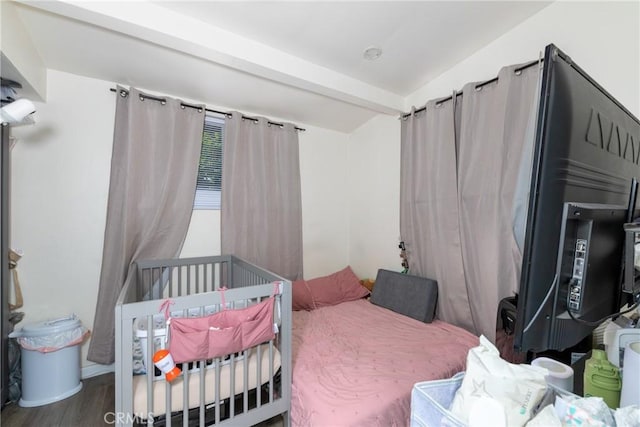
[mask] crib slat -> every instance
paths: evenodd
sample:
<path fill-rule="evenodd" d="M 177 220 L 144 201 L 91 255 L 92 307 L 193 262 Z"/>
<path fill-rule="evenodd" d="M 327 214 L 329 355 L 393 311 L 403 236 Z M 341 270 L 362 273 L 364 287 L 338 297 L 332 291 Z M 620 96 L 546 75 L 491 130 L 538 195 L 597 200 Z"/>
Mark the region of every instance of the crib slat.
<path fill-rule="evenodd" d="M 206 362 L 207 361 L 203 360 L 199 362 L 200 373 L 199 371 L 200 377 L 200 404 L 199 417 L 200 415 L 199 425 L 204 425 L 205 421 L 205 376 Z"/>
<path fill-rule="evenodd" d="M 214 359 L 215 367 L 215 400 L 214 398 L 215 404 L 215 422 L 217 425 L 220 421 L 220 415 L 221 417 L 220 410 L 220 364 L 221 360 L 218 356 L 218 358 Z"/>
<path fill-rule="evenodd" d="M 185 368 L 183 371 L 184 378 L 183 397 L 183 427 L 188 427 L 189 421 L 189 369 Z"/>
<path fill-rule="evenodd" d="M 154 335 L 155 333 L 154 328 L 153 315 L 148 315 L 146 318 L 146 322 L 147 340 L 146 344 L 147 348 L 147 356 L 145 361 L 146 377 L 147 399 L 147 414 L 151 414 L 154 412 L 153 407 L 154 403 L 153 398 L 153 378 L 155 373 L 154 369 L 154 365 L 152 361 L 152 357 L 154 349 Z"/>
<path fill-rule="evenodd" d="M 195 293 L 199 293 L 200 291 L 200 271 L 202 267 L 203 266 L 196 266 L 195 275 Z"/>
<path fill-rule="evenodd" d="M 202 287 L 202 292 L 207 292 L 206 284 L 209 282 L 208 277 L 208 265 L 210 264 L 204 264 L 203 267 Z M 200 292 L 200 287 L 198 288 L 198 292 Z M 198 286 L 200 286 L 201 285 L 199 283 Z"/>
<path fill-rule="evenodd" d="M 194 266 L 189 265 L 188 267 L 187 265 L 187 272 L 186 291 L 186 295 L 190 295 L 194 293 L 192 290 L 193 282 L 191 278 L 192 274 L 192 269 L 193 271 Z"/>
<path fill-rule="evenodd" d="M 258 386 L 256 390 L 256 405 L 258 408 L 262 405 L 261 398 L 260 387 L 262 375 L 261 376 L 262 366 L 262 346 L 257 346 L 256 349 L 257 356 L 256 371 L 257 384 Z"/>
<path fill-rule="evenodd" d="M 171 387 L 169 382 L 165 380 L 165 415 L 166 425 L 167 427 L 171 427 L 171 410 L 172 404 Z"/>
<path fill-rule="evenodd" d="M 246 413 L 248 410 L 248 388 L 249 390 L 248 383 L 248 360 L 250 356 L 250 350 L 245 350 L 244 353 L 245 356 L 243 362 L 243 413 Z"/>
<path fill-rule="evenodd" d="M 174 295 L 175 297 L 179 297 L 182 296 L 182 287 L 184 271 L 184 265 L 183 267 L 182 265 L 177 267 L 177 274 L 176 272 Z"/>
<path fill-rule="evenodd" d="M 189 417 L 189 383 L 190 377 L 189 373 L 188 364 L 183 364 L 182 368 L 183 382 L 183 427 L 188 427 Z M 188 317 L 188 310 L 184 308 L 183 313 L 183 317 Z"/>
<path fill-rule="evenodd" d="M 230 381 L 230 391 L 229 395 L 231 396 L 230 399 L 229 408 L 230 418 L 234 417 L 235 411 L 235 400 L 233 397 L 235 394 L 235 354 L 231 354 L 229 359 Z"/>
<path fill-rule="evenodd" d="M 269 403 L 273 403 L 274 389 L 274 362 L 273 364 L 274 358 L 274 344 L 272 339 L 269 342 Z"/>

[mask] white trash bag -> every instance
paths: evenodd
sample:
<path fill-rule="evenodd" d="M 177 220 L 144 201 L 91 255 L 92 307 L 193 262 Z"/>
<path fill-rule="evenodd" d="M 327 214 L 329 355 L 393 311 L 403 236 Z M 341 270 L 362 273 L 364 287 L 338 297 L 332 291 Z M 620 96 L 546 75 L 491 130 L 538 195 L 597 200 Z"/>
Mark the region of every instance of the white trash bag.
<path fill-rule="evenodd" d="M 23 349 L 46 353 L 53 352 L 68 347 L 82 343 L 89 334 L 89 330 L 83 326 L 76 315 L 73 314 L 69 316 L 28 325 L 26 325 L 22 328 L 9 334 L 9 338 L 16 338 Z"/>
<path fill-rule="evenodd" d="M 516 427 L 524 426 L 532 417 L 534 411 L 542 399 L 547 389 L 545 378 L 549 371 L 545 368 L 523 364 L 519 365 L 512 364 L 500 358 L 499 351 L 486 337 L 480 336 L 480 346 L 470 349 L 467 358 L 467 366 L 464 379 L 455 396 L 450 410 L 457 417 L 469 424 L 469 414 L 476 404 L 481 404 L 484 399 L 489 398 L 494 400 L 502 406 L 507 419 L 507 426 Z M 486 420 L 489 424 L 491 426 L 491 420 Z"/>

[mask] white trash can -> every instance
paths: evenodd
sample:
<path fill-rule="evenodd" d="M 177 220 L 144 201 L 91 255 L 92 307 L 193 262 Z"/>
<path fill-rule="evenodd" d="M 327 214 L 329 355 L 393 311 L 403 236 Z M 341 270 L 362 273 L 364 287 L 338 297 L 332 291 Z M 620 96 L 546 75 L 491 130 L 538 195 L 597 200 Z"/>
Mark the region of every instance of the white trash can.
<path fill-rule="evenodd" d="M 87 332 L 75 315 L 26 325 L 21 330 L 11 333 L 10 337 L 18 338 L 21 348 L 22 388 L 22 396 L 18 403 L 22 407 L 32 407 L 44 405 L 64 399 L 77 393 L 83 387 L 80 378 L 80 345 Z"/>

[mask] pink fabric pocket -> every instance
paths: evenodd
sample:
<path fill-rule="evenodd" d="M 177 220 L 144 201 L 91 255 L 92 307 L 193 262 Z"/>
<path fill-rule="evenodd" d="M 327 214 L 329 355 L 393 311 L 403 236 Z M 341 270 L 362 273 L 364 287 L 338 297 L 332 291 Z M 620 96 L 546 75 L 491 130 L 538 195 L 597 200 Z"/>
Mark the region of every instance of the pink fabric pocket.
<path fill-rule="evenodd" d="M 224 310 L 207 316 L 194 318 L 171 318 L 169 322 L 170 336 L 169 349 L 175 362 L 180 363 L 213 358 L 239 352 L 275 338 L 273 315 L 275 297 L 273 296 L 259 303 L 243 309 Z"/>

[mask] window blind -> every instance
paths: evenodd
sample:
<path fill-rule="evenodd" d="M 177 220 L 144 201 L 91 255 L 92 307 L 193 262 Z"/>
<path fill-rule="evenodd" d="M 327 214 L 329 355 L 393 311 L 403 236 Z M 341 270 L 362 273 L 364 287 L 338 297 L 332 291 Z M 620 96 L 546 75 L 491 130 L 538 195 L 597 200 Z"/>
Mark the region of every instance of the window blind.
<path fill-rule="evenodd" d="M 224 134 L 224 119 L 215 116 L 207 115 L 205 118 L 202 145 L 194 204 L 194 209 L 207 210 L 219 210 L 221 206 L 221 192 L 222 162 Z"/>

